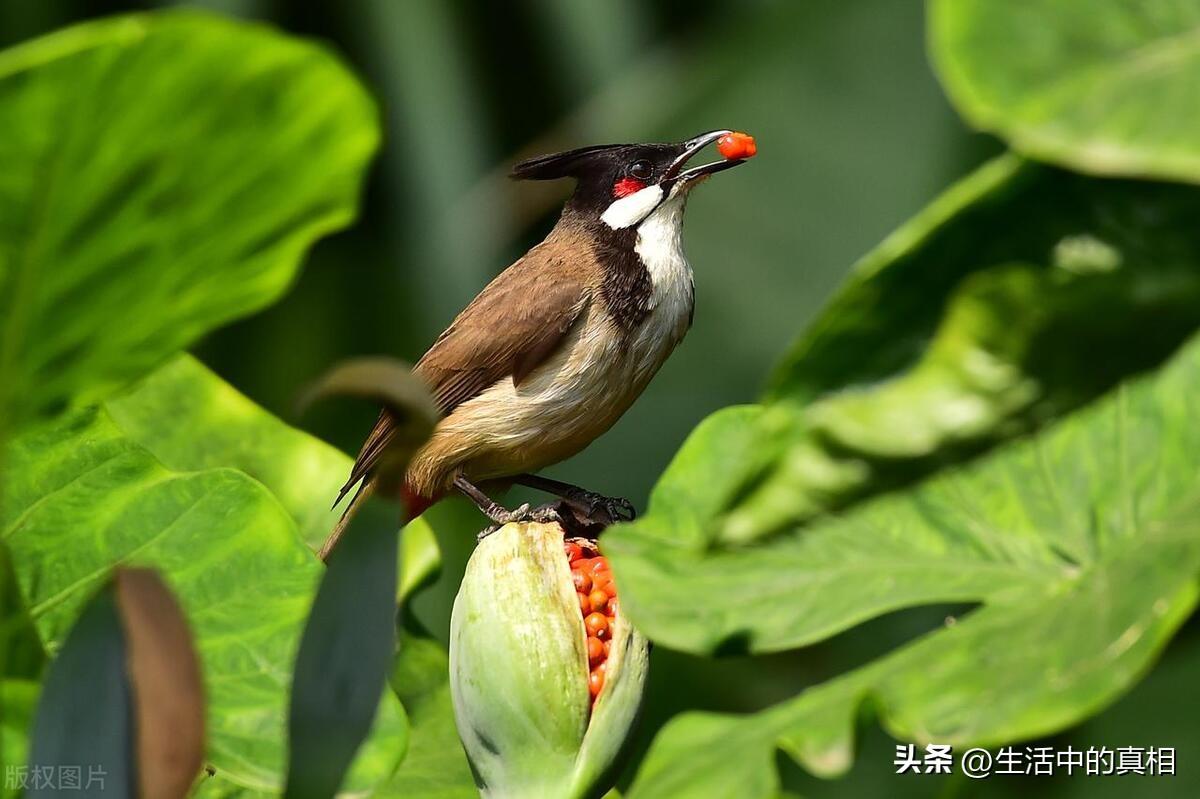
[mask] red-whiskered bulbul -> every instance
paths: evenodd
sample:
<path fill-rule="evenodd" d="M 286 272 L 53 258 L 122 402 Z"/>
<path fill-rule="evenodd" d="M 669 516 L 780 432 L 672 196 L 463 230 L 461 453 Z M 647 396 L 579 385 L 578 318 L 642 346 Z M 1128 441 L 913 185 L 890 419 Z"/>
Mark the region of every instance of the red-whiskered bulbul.
<path fill-rule="evenodd" d="M 706 177 L 744 162 L 735 157 L 685 169 L 688 160 L 732 131 L 711 131 L 680 143 L 599 145 L 533 158 L 515 165 L 510 177 L 520 180 L 576 179 L 576 187 L 549 236 L 491 281 L 442 333 L 413 369 L 431 390 L 442 417 L 427 442 L 415 453 L 404 475 L 403 498 L 409 518 L 414 518 L 454 488 L 466 495 L 497 525 L 529 516 L 528 505 L 511 512 L 490 499 L 478 484 L 500 478 L 549 492 L 612 517 L 633 517 L 630 504 L 532 474 L 581 451 L 616 422 L 637 398 L 691 326 L 694 302 L 693 274 L 681 247 L 682 216 L 689 191 Z M 327 556 L 358 503 L 373 489 L 376 468 L 396 429 L 393 415 L 385 409 L 363 446 L 338 499 L 359 488 L 321 553 Z"/>

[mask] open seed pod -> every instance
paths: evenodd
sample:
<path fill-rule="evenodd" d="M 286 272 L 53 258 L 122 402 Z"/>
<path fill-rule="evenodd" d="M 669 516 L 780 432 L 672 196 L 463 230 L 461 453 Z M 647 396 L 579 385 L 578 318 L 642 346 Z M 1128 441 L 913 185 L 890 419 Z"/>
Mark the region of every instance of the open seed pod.
<path fill-rule="evenodd" d="M 501 799 L 580 799 L 604 794 L 618 756 L 632 730 L 640 707 L 648 669 L 649 644 L 619 612 L 610 576 L 601 557 L 591 557 L 587 542 L 564 542 L 562 529 L 556 524 L 508 524 L 483 540 L 471 557 L 452 612 L 450 651 L 451 686 L 458 730 L 483 796 Z M 588 592 L 576 589 L 585 581 Z"/>

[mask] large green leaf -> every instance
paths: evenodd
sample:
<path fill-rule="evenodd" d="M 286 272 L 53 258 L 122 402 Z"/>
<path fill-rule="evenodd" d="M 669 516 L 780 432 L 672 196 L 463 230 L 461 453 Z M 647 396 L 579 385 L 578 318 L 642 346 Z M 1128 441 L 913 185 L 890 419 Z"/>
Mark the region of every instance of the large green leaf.
<path fill-rule="evenodd" d="M 179 355 L 159 369 L 137 390 L 122 394 L 105 403 L 107 411 L 124 433 L 171 470 L 194 471 L 225 467 L 234 468 L 265 485 L 295 521 L 304 540 L 314 549 L 320 545 L 342 512 L 330 507 L 353 462 L 341 451 L 285 424 L 213 374 L 208 368 L 189 355 Z"/>
<path fill-rule="evenodd" d="M 1093 179 L 1003 156 L 989 163 L 949 189 L 857 263 L 850 278 L 783 361 L 772 378 L 767 400 L 806 403 L 852 386 L 867 386 L 895 377 L 927 354 L 930 339 L 940 334 L 948 338 L 947 310 L 968 275 L 1014 264 L 1046 269 L 1060 281 L 1126 274 L 1136 287 L 1124 302 L 1132 313 L 1155 301 L 1178 281 L 1188 282 L 1200 261 L 1200 238 L 1185 223 L 1200 203 L 1200 192 L 1190 188 L 1131 181 Z M 988 350 L 1009 346 L 1000 356 L 1018 363 L 1027 372 L 1046 366 L 991 331 L 967 328 L 960 337 L 978 340 Z M 1122 374 L 1140 358 L 1151 363 L 1154 355 L 1141 355 L 1117 333 L 1106 333 L 1115 338 L 1117 365 L 1093 364 L 1096 383 Z M 1092 374 L 1075 366 L 1067 378 L 1048 384 L 1064 393 Z M 1013 320 L 1031 326 L 1039 318 L 1019 308 L 1007 308 L 996 328 Z M 1010 333 L 1019 341 L 1042 332 L 1037 328 Z M 972 376 L 964 362 L 958 382 Z M 1041 382 L 1054 381 L 1054 375 L 1034 373 Z M 1020 305 L 1029 304 L 1038 298 L 1017 297 Z M 1107 335 L 1099 326 L 1091 335 Z M 1095 305 L 1090 297 L 1082 305 Z"/>
<path fill-rule="evenodd" d="M 782 648 L 821 637 L 815 627 L 794 635 L 791 609 L 774 607 L 766 615 L 780 620 L 778 628 L 766 633 L 759 608 L 741 603 L 768 583 L 779 542 L 757 549 L 728 549 L 776 534 L 875 492 L 897 487 L 1061 415 L 1101 394 L 1123 376 L 1156 365 L 1200 324 L 1200 230 L 1188 221 L 1200 213 L 1200 191 L 1190 187 L 1088 178 L 1006 157 L 986 166 L 951 190 L 862 261 L 854 277 L 780 369 L 766 405 L 720 411 L 697 429 L 655 489 L 646 517 L 605 536 L 627 607 L 650 637 L 691 651 L 709 651 L 731 637 L 759 650 Z"/>
<path fill-rule="evenodd" d="M 354 462 L 341 451 L 281 421 L 251 401 L 193 357 L 182 353 L 160 368 L 139 389 L 120 394 L 105 403 L 105 409 L 127 435 L 167 467 L 183 472 L 225 467 L 234 468 L 263 484 L 294 519 L 306 544 L 317 551 L 344 510 L 331 506 Z M 422 517 L 405 526 L 401 541 L 399 598 L 405 597 L 438 570 L 441 561 L 430 523 Z M 394 524 L 396 509 L 366 508 L 376 525 Z"/>
<path fill-rule="evenodd" d="M 326 446 L 283 427 L 223 385 L 206 370 L 186 358 L 149 377 L 130 394 L 103 406 L 83 409 L 21 435 L 9 446 L 0 533 L 12 554 L 21 591 L 47 649 L 56 652 L 83 602 L 118 562 L 157 567 L 172 587 L 193 626 L 209 699 L 209 756 L 220 780 L 259 789 L 278 790 L 284 762 L 285 713 L 293 659 L 322 567 L 301 537 L 298 524 L 330 501 L 326 483 L 341 480 L 348 458 L 333 476 L 313 471 L 310 464 L 332 459 Z M 396 702 L 382 704 L 374 729 L 344 787 L 362 791 L 391 772 L 402 753 L 407 729 Z M 267 484 L 222 463 L 255 467 L 263 458 L 236 451 L 218 434 L 213 447 L 229 446 L 224 455 L 201 446 L 191 453 L 165 431 L 183 422 L 201 442 L 207 429 L 233 425 L 248 440 L 279 442 L 271 468 L 258 472 Z M 289 473 L 296 479 L 284 502 L 267 487 Z M 181 417 L 159 414 L 158 408 L 182 407 Z M 156 450 L 166 453 L 167 464 L 155 457 Z M 313 490 L 301 504 L 305 486 Z"/>
<path fill-rule="evenodd" d="M 703 569 L 705 585 L 717 585 L 746 636 L 789 645 L 829 634 L 890 609 L 951 600 L 981 602 L 982 607 L 869 664 L 760 713 L 744 717 L 692 713 L 673 721 L 655 744 L 631 796 L 724 796 L 723 785 L 750 799 L 774 794 L 774 752 L 780 747 L 817 774 L 833 775 L 848 769 L 853 753 L 853 724 L 859 706 L 868 700 L 893 736 L 921 742 L 992 745 L 1062 730 L 1112 701 L 1139 677 L 1197 603 L 1200 571 L 1200 483 L 1200 426 L 1194 424 L 1200 392 L 1200 338 L 1158 373 L 1123 386 L 1102 401 L 1026 440 L 1008 445 L 975 464 L 939 475 L 912 491 L 889 495 L 760 548 L 722 556 L 721 565 L 680 558 L 677 570 Z M 702 602 L 698 616 L 720 626 L 722 609 Z M 741 594 L 731 595 L 719 587 L 723 580 L 740 585 Z M 695 757 L 720 747 L 720 760 Z"/>
<path fill-rule="evenodd" d="M 999 133 L 1021 152 L 1095 174 L 1145 175 L 1200 182 L 1200 105 L 1197 92 L 1200 69 L 1200 7 L 1189 0 L 1108 0 L 1100 4 L 1066 0 L 930 0 L 930 49 L 950 96 L 969 121 L 982 128 Z"/>
<path fill-rule="evenodd" d="M 398 771 L 376 794 L 381 799 L 420 797 L 424 799 L 476 799 L 479 795 L 457 732 L 450 695 L 448 654 L 443 646 L 419 631 L 402 630 L 400 651 L 392 675 L 392 685 L 408 713 L 411 726 L 411 739 L 408 752 Z"/>
<path fill-rule="evenodd" d="M 0 165 L 0 379 L 9 415 L 22 420 L 58 409 L 70 401 L 91 402 L 147 372 L 215 326 L 255 310 L 277 298 L 289 284 L 307 247 L 319 236 L 346 225 L 354 216 L 364 167 L 377 145 L 378 129 L 374 104 L 342 64 L 320 47 L 281 35 L 263 26 L 238 23 L 193 11 L 121 17 L 79 25 L 0 53 L 0 129 L 5 130 Z"/>

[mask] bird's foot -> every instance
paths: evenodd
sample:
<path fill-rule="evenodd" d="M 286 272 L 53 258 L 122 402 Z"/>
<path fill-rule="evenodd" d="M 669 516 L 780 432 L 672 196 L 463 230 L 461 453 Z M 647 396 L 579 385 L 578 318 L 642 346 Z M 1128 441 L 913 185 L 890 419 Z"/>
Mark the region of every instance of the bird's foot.
<path fill-rule="evenodd" d="M 623 498 L 609 497 L 571 484 L 534 474 L 525 473 L 513 477 L 515 483 L 546 492 L 562 498 L 558 511 L 563 520 L 588 531 L 580 534 L 594 537 L 607 526 L 619 522 L 633 520 L 637 515 L 632 503 Z"/>
<path fill-rule="evenodd" d="M 559 515 L 557 503 L 553 503 L 532 508 L 526 503 L 512 510 L 507 510 L 498 506 L 486 515 L 494 523 L 478 534 L 477 540 L 482 540 L 507 524 L 531 522 L 544 523 L 560 523 L 563 518 Z"/>
<path fill-rule="evenodd" d="M 576 489 L 569 492 L 564 498 L 568 503 L 575 507 L 590 519 L 598 523 L 607 525 L 623 521 L 631 521 L 636 518 L 636 510 L 630 501 L 624 498 L 616 497 L 609 497 L 598 493 L 581 489 Z"/>
<path fill-rule="evenodd" d="M 510 510 L 493 503 L 489 508 L 480 508 L 493 523 L 478 534 L 477 539 L 482 540 L 507 524 L 514 522 L 526 521 L 531 507 L 527 502 L 514 509 Z"/>

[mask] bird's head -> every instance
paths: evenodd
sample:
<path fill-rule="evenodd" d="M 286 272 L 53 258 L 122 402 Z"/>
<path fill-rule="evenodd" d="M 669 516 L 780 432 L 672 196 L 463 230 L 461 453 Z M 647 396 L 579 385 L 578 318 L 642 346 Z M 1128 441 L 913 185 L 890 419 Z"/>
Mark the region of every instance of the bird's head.
<path fill-rule="evenodd" d="M 529 159 L 516 165 L 510 175 L 516 179 L 543 180 L 574 178 L 578 185 L 567 205 L 568 210 L 587 219 L 601 221 L 614 230 L 637 226 L 663 204 L 683 201 L 690 189 L 711 175 L 745 162 L 743 157 L 727 158 L 688 168 L 687 163 L 706 147 L 731 134 L 727 129 L 705 133 L 679 143 L 597 145 Z"/>

